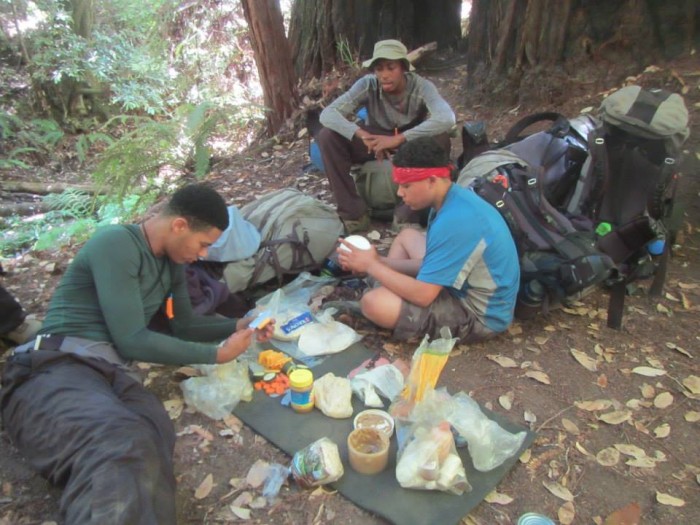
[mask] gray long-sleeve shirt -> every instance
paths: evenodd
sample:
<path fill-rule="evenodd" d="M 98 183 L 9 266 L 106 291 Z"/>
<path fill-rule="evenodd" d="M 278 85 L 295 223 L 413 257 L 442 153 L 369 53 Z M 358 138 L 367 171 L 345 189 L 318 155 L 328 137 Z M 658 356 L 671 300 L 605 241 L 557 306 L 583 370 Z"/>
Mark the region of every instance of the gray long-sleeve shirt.
<path fill-rule="evenodd" d="M 323 110 L 320 116 L 320 123 L 350 140 L 359 126 L 350 120 L 360 107 L 366 107 L 368 114 L 367 125 L 390 131 L 403 128 L 421 119 L 420 124 L 402 132 L 407 141 L 423 136 L 433 136 L 449 132 L 455 123 L 455 115 L 446 101 L 441 97 L 433 83 L 412 72 L 406 72 L 406 88 L 399 96 L 383 92 L 375 74 L 369 74 L 358 80 L 352 87 Z"/>

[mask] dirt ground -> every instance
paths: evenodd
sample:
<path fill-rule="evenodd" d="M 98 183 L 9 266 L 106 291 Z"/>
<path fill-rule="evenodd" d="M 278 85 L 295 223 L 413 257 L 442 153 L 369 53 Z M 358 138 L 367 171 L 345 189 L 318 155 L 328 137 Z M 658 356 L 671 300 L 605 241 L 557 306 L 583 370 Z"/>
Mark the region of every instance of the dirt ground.
<path fill-rule="evenodd" d="M 649 282 L 639 282 L 638 292 L 627 298 L 623 330 L 617 331 L 606 328 L 607 291 L 597 291 L 575 305 L 526 322 L 516 322 L 508 332 L 484 344 L 456 347 L 439 382 L 451 392 L 466 391 L 485 406 L 538 432 L 535 443 L 497 487 L 497 494 L 477 506 L 462 524 L 514 524 L 522 513 L 533 511 L 548 515 L 558 523 L 600 524 L 617 509 L 637 503 L 643 524 L 694 524 L 700 515 L 700 446 L 698 442 L 698 396 L 691 393 L 691 376 L 699 377 L 697 323 L 700 300 L 700 215 L 698 169 L 700 129 L 700 72 L 697 60 L 691 57 L 639 74 L 636 83 L 679 91 L 687 86 L 686 103 L 691 113 L 692 133 L 687 143 L 680 197 L 687 207 L 684 223 L 670 267 L 664 295 L 651 301 L 645 294 Z M 293 484 L 283 487 L 278 502 L 271 507 L 253 508 L 239 497 L 258 496 L 260 491 L 240 485 L 256 460 L 288 464 L 290 458 L 243 425 L 220 423 L 186 410 L 174 420 L 178 436 L 175 456 L 181 523 L 331 524 L 381 524 L 385 521 L 362 510 L 335 492 L 302 491 Z M 271 189 L 293 186 L 322 199 L 331 198 L 323 176 L 301 172 L 308 162 L 306 138 L 246 157 L 228 159 L 225 168 L 215 169 L 209 178 L 231 203 L 242 204 Z M 456 111 L 459 123 L 472 119 L 487 120 L 492 141 L 502 138 L 506 129 L 520 117 L 534 111 L 555 110 L 573 118 L 581 109 L 598 106 L 605 92 L 621 85 L 575 86 L 561 91 L 578 94 L 573 98 L 512 107 L 496 107 L 487 100 L 468 101 L 464 93 L 464 65 L 424 75 L 433 80 Z M 60 522 L 57 510 L 59 493 L 31 471 L 9 443 L 6 434 L 0 434 L 0 525 Z M 3 264 L 8 272 L 3 281 L 33 315 L 43 316 L 49 296 L 77 247 L 53 253 L 32 253 Z M 170 367 L 149 367 L 150 386 L 164 401 L 181 398 L 179 383 L 183 377 Z M 410 355 L 416 346 L 391 342 L 386 331 L 367 333 L 364 344 L 391 357 Z M 392 236 L 388 224 L 374 223 L 384 242 Z M 638 374 L 641 366 L 665 371 L 655 378 Z M 248 520 L 234 515 L 231 505 L 251 509 Z M 590 371 L 574 358 L 575 350 L 586 354 Z M 547 374 L 548 385 L 526 375 L 538 371 Z M 625 421 L 613 425 L 604 420 L 613 411 Z M 451 157 L 456 159 L 462 148 L 456 137 Z M 207 493 L 207 476 L 212 475 L 213 485 Z M 594 411 L 582 403 L 598 401 Z M 620 519 L 605 523 L 622 525 Z"/>

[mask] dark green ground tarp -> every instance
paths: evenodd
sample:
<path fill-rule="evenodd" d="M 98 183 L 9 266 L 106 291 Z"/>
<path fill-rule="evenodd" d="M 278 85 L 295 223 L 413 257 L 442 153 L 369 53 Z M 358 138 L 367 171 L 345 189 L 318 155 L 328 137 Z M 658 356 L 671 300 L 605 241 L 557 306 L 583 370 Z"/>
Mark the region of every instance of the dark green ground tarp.
<path fill-rule="evenodd" d="M 395 477 L 396 455 L 396 438 L 392 438 L 389 465 L 382 473 L 372 476 L 359 475 L 349 466 L 346 439 L 352 428 L 352 418 L 341 420 L 329 418 L 316 409 L 307 414 L 299 414 L 280 404 L 280 398 L 270 398 L 260 391 L 256 391 L 252 402 L 239 404 L 233 412 L 249 426 L 285 452 L 291 455 L 322 437 L 328 437 L 338 445 L 345 472 L 343 477 L 333 485 L 344 496 L 359 506 L 384 518 L 397 525 L 447 525 L 456 524 L 492 490 L 516 462 L 519 456 L 530 445 L 535 435 L 529 431 L 520 451 L 497 469 L 484 473 L 474 469 L 466 447 L 458 449 L 473 491 L 458 496 L 437 491 L 424 491 L 401 488 Z M 343 377 L 373 354 L 362 343 L 357 343 L 347 350 L 329 357 L 313 369 L 316 379 L 329 372 Z M 527 429 L 513 424 L 496 414 L 484 411 L 508 431 L 517 432 Z M 364 409 L 364 405 L 353 396 L 354 415 Z"/>

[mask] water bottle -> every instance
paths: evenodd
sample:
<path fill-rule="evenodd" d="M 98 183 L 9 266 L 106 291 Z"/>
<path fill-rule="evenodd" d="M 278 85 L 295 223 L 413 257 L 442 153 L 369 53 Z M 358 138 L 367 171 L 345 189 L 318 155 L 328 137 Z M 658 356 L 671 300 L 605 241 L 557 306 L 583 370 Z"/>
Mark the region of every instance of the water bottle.
<path fill-rule="evenodd" d="M 344 272 L 338 261 L 338 256 L 335 251 L 328 257 L 327 257 L 323 263 L 320 273 L 321 276 L 330 277 L 336 277 L 340 276 Z"/>
<path fill-rule="evenodd" d="M 648 253 L 652 256 L 658 256 L 662 255 L 665 247 L 665 240 L 663 237 L 659 237 L 648 243 L 647 248 Z"/>

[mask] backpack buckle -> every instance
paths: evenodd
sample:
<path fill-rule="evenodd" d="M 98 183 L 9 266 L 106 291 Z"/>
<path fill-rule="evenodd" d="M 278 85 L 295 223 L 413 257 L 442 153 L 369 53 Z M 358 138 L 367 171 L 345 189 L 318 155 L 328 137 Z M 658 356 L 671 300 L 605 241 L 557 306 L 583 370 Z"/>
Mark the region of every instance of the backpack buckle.
<path fill-rule="evenodd" d="M 537 183 L 537 179 L 535 178 L 529 178 L 527 181 L 527 185 L 530 186 L 535 186 Z"/>
<path fill-rule="evenodd" d="M 599 137 L 594 140 L 595 144 L 599 145 L 603 145 L 605 142 L 604 138 L 600 137 Z"/>
<path fill-rule="evenodd" d="M 672 165 L 676 162 L 674 158 L 668 157 L 664 159 L 664 163 L 668 165 Z"/>
<path fill-rule="evenodd" d="M 498 200 L 500 201 L 496 201 L 495 206 L 498 208 L 502 208 L 505 204 L 506 203 L 502 200 Z"/>

